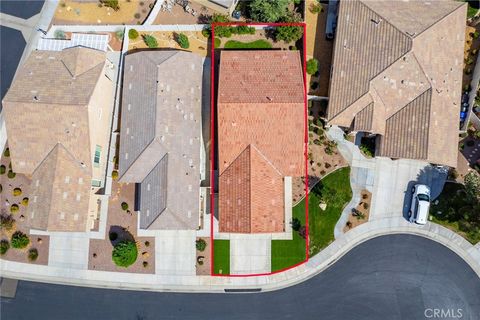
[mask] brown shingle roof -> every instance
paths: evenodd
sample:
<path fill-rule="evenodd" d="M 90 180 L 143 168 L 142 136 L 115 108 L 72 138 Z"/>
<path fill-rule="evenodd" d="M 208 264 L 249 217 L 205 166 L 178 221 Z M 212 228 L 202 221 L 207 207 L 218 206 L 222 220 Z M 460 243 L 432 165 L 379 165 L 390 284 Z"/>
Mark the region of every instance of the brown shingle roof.
<path fill-rule="evenodd" d="M 220 61 L 218 108 L 219 190 L 219 212 L 220 232 L 279 232 L 284 230 L 284 193 L 283 176 L 304 176 L 304 109 L 303 76 L 299 52 L 287 51 L 222 51 Z"/>
<path fill-rule="evenodd" d="M 396 157 L 421 159 L 440 164 L 456 166 L 456 134 L 452 134 L 451 129 L 458 126 L 458 115 L 460 102 L 463 59 L 464 28 L 466 11 L 466 5 L 459 2 L 441 0 L 433 2 L 421 1 L 341 1 L 333 61 L 333 69 L 328 112 L 329 123 L 346 127 L 353 125 L 353 129 L 372 132 L 380 135 L 381 146 L 380 155 Z M 371 126 L 365 124 L 367 107 L 373 104 L 373 112 Z M 397 132 L 397 121 L 401 121 L 403 132 Z M 431 97 L 422 96 L 428 89 Z M 410 112 L 400 111 L 407 105 Z M 428 124 L 422 123 L 427 118 Z"/>
<path fill-rule="evenodd" d="M 29 213 L 30 224 L 36 228 L 54 231 L 85 231 L 90 197 L 90 188 L 92 176 L 92 161 L 90 144 L 89 107 L 91 97 L 102 73 L 105 62 L 105 53 L 87 48 L 76 47 L 58 51 L 33 51 L 19 70 L 3 102 L 6 126 L 13 170 L 32 177 L 32 192 Z"/>

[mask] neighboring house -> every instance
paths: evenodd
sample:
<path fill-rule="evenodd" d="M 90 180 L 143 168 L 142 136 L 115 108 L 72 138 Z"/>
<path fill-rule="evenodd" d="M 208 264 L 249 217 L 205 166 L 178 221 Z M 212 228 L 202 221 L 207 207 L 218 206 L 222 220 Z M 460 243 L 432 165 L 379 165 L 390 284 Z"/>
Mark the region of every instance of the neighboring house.
<path fill-rule="evenodd" d="M 355 132 L 364 132 L 377 135 L 376 155 L 394 158 L 422 159 L 432 163 L 455 167 L 457 163 L 459 117 L 461 94 L 466 11 L 467 4 L 456 1 L 340 1 L 338 22 L 334 50 L 327 123 L 350 129 Z"/>
<path fill-rule="evenodd" d="M 239 1 L 240 0 L 193 0 L 193 2 L 195 2 L 201 5 L 216 11 L 222 14 L 224 14 L 228 16 L 232 16 L 231 15 L 235 9 Z"/>
<path fill-rule="evenodd" d="M 217 110 L 218 127 L 219 215 L 219 231 L 237 233 L 260 233 L 283 232 L 285 227 L 285 210 L 292 210 L 284 205 L 291 200 L 291 187 L 291 177 L 305 176 L 304 140 L 305 136 L 304 86 L 301 57 L 299 51 L 222 51 L 220 58 Z"/>
<path fill-rule="evenodd" d="M 110 121 L 112 109 L 113 84 L 105 75 L 106 53 L 94 49 L 75 47 L 58 51 L 34 51 L 20 68 L 10 88 L 3 101 L 5 119 L 13 171 L 24 174 L 31 178 L 28 213 L 26 218 L 31 228 L 50 231 L 87 231 L 93 227 L 94 220 L 98 218 L 99 199 L 98 194 L 105 181 L 110 130 Z"/>
<path fill-rule="evenodd" d="M 136 207 L 140 212 L 139 228 L 144 229 L 167 229 L 180 230 L 197 229 L 199 225 L 201 121 L 203 58 L 195 54 L 182 51 L 142 51 L 125 56 L 121 121 L 119 166 L 120 182 L 129 183 L 137 183 Z"/>

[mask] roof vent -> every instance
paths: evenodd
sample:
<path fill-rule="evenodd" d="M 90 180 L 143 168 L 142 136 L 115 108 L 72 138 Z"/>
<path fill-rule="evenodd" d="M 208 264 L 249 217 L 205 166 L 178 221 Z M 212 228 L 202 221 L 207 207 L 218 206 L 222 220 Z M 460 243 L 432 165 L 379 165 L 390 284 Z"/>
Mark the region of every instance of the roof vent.
<path fill-rule="evenodd" d="M 381 18 L 375 19 L 372 18 L 371 21 L 372 22 L 375 24 L 375 27 L 378 27 L 379 25 L 382 21 L 382 20 Z"/>
<path fill-rule="evenodd" d="M 266 97 L 268 101 L 269 99 L 270 102 L 273 101 L 273 98 L 268 96 Z"/>
<path fill-rule="evenodd" d="M 35 95 L 33 98 L 34 101 L 39 101 L 38 96 Z"/>

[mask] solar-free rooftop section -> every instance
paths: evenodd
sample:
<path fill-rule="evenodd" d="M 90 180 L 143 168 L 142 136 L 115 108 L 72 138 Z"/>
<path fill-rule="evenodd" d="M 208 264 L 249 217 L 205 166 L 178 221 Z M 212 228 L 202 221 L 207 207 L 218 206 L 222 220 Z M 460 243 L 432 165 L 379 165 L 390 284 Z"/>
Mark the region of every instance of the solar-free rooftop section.
<path fill-rule="evenodd" d="M 200 171 L 201 119 L 203 60 L 200 56 L 182 51 L 143 51 L 127 55 L 125 59 L 120 139 L 120 154 L 119 159 L 120 181 L 140 183 L 140 191 L 139 204 L 141 213 L 140 228 L 161 229 L 193 229 L 198 228 Z"/>
<path fill-rule="evenodd" d="M 95 34 L 73 33 L 71 39 L 60 39 L 44 38 L 40 38 L 37 45 L 37 50 L 60 51 L 64 49 L 78 46 L 83 47 L 90 48 L 106 52 L 108 47 L 109 35 L 101 34 Z"/>

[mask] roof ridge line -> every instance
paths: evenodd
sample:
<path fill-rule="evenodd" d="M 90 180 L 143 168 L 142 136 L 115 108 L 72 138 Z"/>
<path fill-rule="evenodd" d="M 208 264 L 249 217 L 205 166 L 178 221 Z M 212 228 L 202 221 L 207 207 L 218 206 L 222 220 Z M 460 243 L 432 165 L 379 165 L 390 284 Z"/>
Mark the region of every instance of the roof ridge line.
<path fill-rule="evenodd" d="M 465 2 L 457 1 L 459 5 L 453 10 L 447 13 L 436 21 L 423 30 L 423 31 L 416 35 L 415 36 L 413 39 L 420 35 L 425 33 L 427 31 L 450 15 L 457 11 L 460 8 L 465 5 L 469 6 L 468 5 L 467 2 Z"/>
<path fill-rule="evenodd" d="M 402 107 L 394 113 L 389 117 L 384 120 L 387 121 L 397 114 L 403 110 L 411 104 L 413 103 L 424 94 L 428 91 L 431 91 L 432 89 L 432 87 L 430 87 L 428 88 L 419 94 L 412 100 L 411 100 L 408 102 Z"/>
<path fill-rule="evenodd" d="M 282 174 L 276 167 L 261 151 L 252 143 L 250 143 L 249 146 L 251 146 L 264 158 L 265 162 L 266 162 L 271 165 L 274 170 L 281 176 L 283 176 Z"/>

